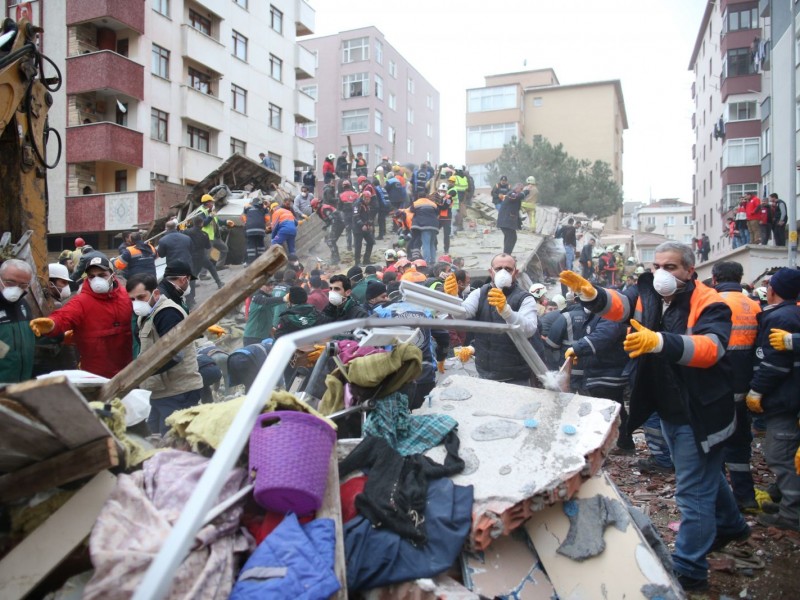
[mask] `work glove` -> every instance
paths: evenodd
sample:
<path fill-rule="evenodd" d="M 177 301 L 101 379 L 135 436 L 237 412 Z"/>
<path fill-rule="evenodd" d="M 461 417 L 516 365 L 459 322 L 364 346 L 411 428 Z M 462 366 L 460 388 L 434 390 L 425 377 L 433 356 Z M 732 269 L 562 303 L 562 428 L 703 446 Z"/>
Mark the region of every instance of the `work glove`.
<path fill-rule="evenodd" d="M 445 372 L 445 362 L 444 360 L 441 360 L 437 361 L 437 369 L 439 373 L 444 374 Z"/>
<path fill-rule="evenodd" d="M 796 472 L 799 476 L 800 474 L 800 447 L 798 447 L 798 449 L 795 455 L 795 464 Z"/>
<path fill-rule="evenodd" d="M 186 229 L 187 225 L 187 224 L 182 222 L 178 225 L 178 229 L 181 231 L 183 231 Z"/>
<path fill-rule="evenodd" d="M 597 295 L 597 291 L 589 281 L 573 271 L 565 270 L 560 273 L 559 278 L 561 283 L 579 295 L 581 299 L 587 301 L 595 299 Z"/>
<path fill-rule="evenodd" d="M 577 357 L 575 352 L 573 348 L 568 348 L 565 353 L 565 359 L 573 359 L 571 360 L 577 361 Z"/>
<path fill-rule="evenodd" d="M 220 326 L 215 324 L 208 327 L 206 331 L 211 334 L 217 335 L 217 337 L 221 337 L 223 335 L 227 333 L 225 329 Z"/>
<path fill-rule="evenodd" d="M 634 319 L 631 319 L 631 324 L 635 331 L 627 335 L 624 341 L 623 346 L 624 350 L 629 353 L 630 358 L 635 358 L 643 354 L 655 352 L 660 352 L 663 345 L 662 338 L 660 334 L 646 328 Z"/>
<path fill-rule="evenodd" d="M 493 287 L 488 290 L 487 300 L 489 305 L 495 307 L 498 313 L 502 313 L 505 308 L 507 304 L 506 297 L 502 290 L 498 288 Z"/>
<path fill-rule="evenodd" d="M 770 344 L 776 351 L 789 351 L 793 350 L 792 335 L 790 332 L 772 327 L 769 337 Z"/>
<path fill-rule="evenodd" d="M 33 331 L 36 337 L 40 337 L 42 334 L 46 334 L 51 332 L 55 328 L 55 323 L 52 319 L 46 318 L 37 318 L 30 321 L 29 326 Z"/>
<path fill-rule="evenodd" d="M 755 413 L 763 413 L 763 409 L 761 404 L 762 398 L 762 394 L 751 390 L 747 394 L 745 400 L 747 406 L 749 410 Z"/>
<path fill-rule="evenodd" d="M 326 346 L 315 344 L 314 346 L 314 350 L 309 352 L 306 357 L 310 364 L 315 364 L 320 357 Z"/>
<path fill-rule="evenodd" d="M 474 356 L 475 351 L 472 346 L 461 346 L 455 353 L 456 357 L 458 357 L 461 362 L 464 363 L 470 360 L 470 358 Z"/>
<path fill-rule="evenodd" d="M 235 227 L 235 222 L 231 220 L 227 220 L 226 223 L 229 228 L 231 228 Z"/>
<path fill-rule="evenodd" d="M 456 296 L 458 295 L 458 284 L 454 273 L 447 276 L 444 281 L 443 285 L 445 293 L 449 295 Z"/>

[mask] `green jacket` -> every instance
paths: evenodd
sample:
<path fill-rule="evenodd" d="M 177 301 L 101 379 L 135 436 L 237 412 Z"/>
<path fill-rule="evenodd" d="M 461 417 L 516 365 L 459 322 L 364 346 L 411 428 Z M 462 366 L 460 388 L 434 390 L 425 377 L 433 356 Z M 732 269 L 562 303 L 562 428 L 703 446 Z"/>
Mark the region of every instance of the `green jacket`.
<path fill-rule="evenodd" d="M 271 297 L 259 290 L 251 298 L 248 315 L 248 319 L 243 332 L 243 337 L 264 339 L 272 337 L 272 328 L 277 321 L 274 317 L 274 310 L 276 306 L 283 303 L 282 297 Z"/>
<path fill-rule="evenodd" d="M 31 379 L 34 359 L 35 336 L 29 325 L 29 321 L 35 317 L 25 299 L 21 299 L 14 303 L 10 303 L 0 293 L 0 383 L 17 383 Z"/>
<path fill-rule="evenodd" d="M 351 295 L 355 300 L 359 304 L 363 304 L 366 300 L 365 296 L 368 282 L 373 280 L 378 281 L 378 276 L 371 274 L 366 276 L 353 287 Z"/>

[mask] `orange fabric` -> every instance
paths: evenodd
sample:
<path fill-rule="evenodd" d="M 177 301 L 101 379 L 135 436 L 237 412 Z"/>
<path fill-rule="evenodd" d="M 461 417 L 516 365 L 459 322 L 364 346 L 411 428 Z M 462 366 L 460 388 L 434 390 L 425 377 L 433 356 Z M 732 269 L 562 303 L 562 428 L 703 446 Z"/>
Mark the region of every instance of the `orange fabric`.
<path fill-rule="evenodd" d="M 141 255 L 141 250 L 134 245 L 125 248 L 129 251 L 131 258 Z M 123 261 L 120 255 L 114 262 L 115 268 L 119 270 L 125 269 L 127 262 Z M 154 256 L 158 256 L 156 251 L 152 244 L 147 245 L 152 249 Z"/>
<path fill-rule="evenodd" d="M 609 299 L 609 306 L 606 312 L 602 314 L 603 318 L 613 321 L 621 321 L 626 318 L 624 302 L 620 293 L 614 290 L 606 289 Z"/>
<path fill-rule="evenodd" d="M 728 349 L 737 350 L 752 348 L 756 341 L 758 327 L 757 314 L 761 312 L 760 305 L 743 294 L 738 292 L 721 292 L 720 294 L 725 302 L 730 308 L 732 312 L 732 329 Z"/>
<path fill-rule="evenodd" d="M 715 365 L 720 355 L 720 350 L 716 342 L 711 338 L 705 335 L 690 335 L 701 313 L 711 304 L 724 301 L 720 294 L 715 290 L 696 280 L 695 288 L 690 300 L 690 311 L 687 324 L 687 336 L 693 344 L 694 352 L 691 359 L 685 366 L 705 368 Z"/>
<path fill-rule="evenodd" d="M 278 208 L 272 212 L 271 224 L 274 229 L 278 223 L 289 220 L 294 220 L 294 215 L 291 211 L 284 208 Z"/>

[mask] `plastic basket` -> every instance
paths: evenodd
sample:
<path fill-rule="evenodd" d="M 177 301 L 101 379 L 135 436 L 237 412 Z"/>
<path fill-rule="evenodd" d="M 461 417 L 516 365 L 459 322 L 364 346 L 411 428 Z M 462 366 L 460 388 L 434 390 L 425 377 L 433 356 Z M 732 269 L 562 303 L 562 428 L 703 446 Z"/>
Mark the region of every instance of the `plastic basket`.
<path fill-rule="evenodd" d="M 251 477 L 254 481 L 254 499 L 265 509 L 278 512 L 294 512 L 302 516 L 315 511 L 321 506 L 326 488 L 330 457 L 336 440 L 336 432 L 328 423 L 321 419 L 305 413 L 289 411 L 279 411 L 261 415 L 252 430 L 249 443 L 249 464 Z"/>

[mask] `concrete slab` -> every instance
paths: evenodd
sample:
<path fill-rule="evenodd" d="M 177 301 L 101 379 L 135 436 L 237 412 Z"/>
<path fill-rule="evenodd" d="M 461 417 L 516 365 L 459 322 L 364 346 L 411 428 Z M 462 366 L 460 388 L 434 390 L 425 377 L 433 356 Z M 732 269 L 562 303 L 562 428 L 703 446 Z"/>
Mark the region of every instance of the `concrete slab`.
<path fill-rule="evenodd" d="M 462 375 L 455 375 L 445 379 L 431 394 L 431 398 L 415 414 L 441 413 L 450 415 L 459 422 L 460 453 L 467 464 L 465 471 L 453 478 L 454 484 L 474 486 L 475 494 L 471 543 L 478 551 L 487 548 L 492 540 L 518 527 L 534 511 L 554 502 L 571 498 L 577 491 L 583 479 L 597 471 L 617 436 L 619 405 L 613 401 L 494 382 Z M 440 463 L 445 459 L 444 447 L 430 449 L 428 456 Z"/>

